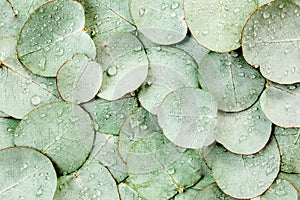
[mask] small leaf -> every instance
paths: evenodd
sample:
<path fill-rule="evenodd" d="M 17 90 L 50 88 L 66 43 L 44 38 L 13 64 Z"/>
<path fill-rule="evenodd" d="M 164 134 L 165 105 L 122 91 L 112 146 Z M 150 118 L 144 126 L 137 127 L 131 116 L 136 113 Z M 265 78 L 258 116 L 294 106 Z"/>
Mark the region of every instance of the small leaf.
<path fill-rule="evenodd" d="M 281 166 L 281 171 L 289 173 L 300 173 L 300 150 L 300 143 L 299 139 L 300 135 L 300 130 L 299 128 L 291 129 L 287 129 L 276 126 L 275 129 L 274 133 L 276 138 L 278 142 L 279 147 L 282 161 Z"/>
<path fill-rule="evenodd" d="M 0 118 L 0 149 L 14 146 L 13 137 L 14 132 L 19 122 L 19 120 L 17 120 L 9 118 Z"/>
<path fill-rule="evenodd" d="M 129 175 L 129 179 L 133 185 L 134 188 L 145 198 L 149 200 L 159 200 L 168 199 L 175 195 L 178 192 L 183 192 L 185 188 L 189 187 L 196 183 L 201 177 L 202 165 L 202 161 L 199 157 L 197 151 L 193 150 L 188 150 L 177 147 L 168 141 L 161 132 L 153 132 L 153 133 L 133 144 L 129 154 L 128 153 L 127 166 Z"/>
<path fill-rule="evenodd" d="M 22 29 L 20 35 L 18 42 L 18 56 L 23 65 L 35 74 L 48 77 L 55 77 L 58 69 L 64 62 L 72 57 L 74 53 L 83 53 L 87 55 L 91 58 L 95 58 L 96 53 L 94 44 L 91 38 L 84 31 L 84 20 L 85 20 L 83 7 L 78 2 L 71 0 L 58 0 L 54 1 L 49 1 L 45 4 L 34 11 L 27 20 Z"/>
<path fill-rule="evenodd" d="M 122 97 L 126 94 L 135 90 L 144 82 L 147 76 L 148 70 L 148 62 L 146 54 L 140 41 L 136 37 L 131 34 L 125 33 L 116 35 L 107 41 L 107 43 L 103 44 L 97 56 L 97 62 L 103 67 L 104 71 L 103 78 L 103 82 L 98 97 L 109 100 L 114 100 L 118 99 Z"/>
<path fill-rule="evenodd" d="M 148 0 L 130 0 L 130 9 L 131 15 L 139 31 L 143 33 L 147 38 L 156 43 L 164 45 L 168 45 L 180 42 L 184 39 L 187 32 L 187 27 L 184 19 L 183 2 L 178 0 L 174 1 L 167 1 L 155 0 L 151 1 L 151 5 Z"/>
<path fill-rule="evenodd" d="M 253 11 L 257 8 L 257 0 L 241 0 L 237 2 L 233 0 L 225 1 L 221 1 L 215 0 L 208 3 L 202 0 L 184 0 L 184 6 L 187 24 L 192 34 L 199 43 L 205 47 L 213 51 L 222 52 L 227 52 L 236 49 L 240 47 L 240 40 L 243 26 L 246 21 L 250 16 Z"/>
<path fill-rule="evenodd" d="M 180 147 L 197 149 L 202 147 L 207 146 L 213 143 L 215 139 L 215 133 L 217 113 L 217 104 L 214 98 L 207 92 L 199 89 L 193 88 L 184 88 L 176 90 L 168 95 L 163 101 L 159 110 L 157 114 L 158 122 L 160 126 L 163 130 L 165 136 L 172 142 Z"/>
<path fill-rule="evenodd" d="M 279 126 L 286 127 L 300 127 L 300 117 L 299 119 L 300 113 L 300 84 L 291 85 L 287 85 L 269 84 L 268 86 L 262 94 L 260 100 L 261 107 L 267 118 L 275 124 Z"/>
<path fill-rule="evenodd" d="M 142 197 L 132 188 L 125 182 L 126 183 L 120 183 L 118 186 L 119 191 L 121 199 L 124 200 L 146 200 Z"/>
<path fill-rule="evenodd" d="M 57 74 L 57 88 L 62 98 L 67 101 L 78 103 L 87 102 L 94 98 L 97 94 L 102 82 L 102 68 L 97 63 L 90 60 L 84 54 L 78 54 L 61 66 Z"/>
<path fill-rule="evenodd" d="M 299 65 L 300 59 L 299 55 L 300 51 L 298 47 L 300 37 L 298 33 L 299 31 L 299 12 L 300 6 L 298 0 L 282 0 L 278 1 L 273 1 L 259 8 L 250 18 L 244 28 L 242 40 L 243 54 L 248 63 L 256 67 L 260 67 L 260 70 L 263 76 L 272 81 L 283 84 L 290 84 L 300 82 L 300 69 Z"/>
<path fill-rule="evenodd" d="M 217 142 L 221 143 L 225 148 L 234 153 L 239 154 L 252 154 L 256 153 L 262 149 L 267 143 L 270 137 L 272 129 L 272 124 L 266 117 L 262 111 L 259 102 L 248 109 L 237 113 L 228 113 L 220 112 L 218 113 L 217 136 Z"/>
<path fill-rule="evenodd" d="M 199 86 L 197 78 L 197 65 L 192 57 L 182 50 L 170 47 L 155 47 L 147 49 L 147 54 L 149 59 L 150 65 L 148 76 L 146 81 L 142 87 L 138 95 L 139 100 L 142 106 L 151 113 L 156 114 L 158 108 L 162 101 L 166 96 L 169 93 L 177 89 L 184 87 L 197 87 Z"/>
<path fill-rule="evenodd" d="M 46 103 L 53 102 L 58 100 L 56 96 L 56 89 L 55 79 L 39 77 L 32 74 L 21 65 L 16 56 L 16 39 L 12 38 L 5 38 L 0 40 L 0 92 L 0 109 L 9 115 L 15 118 L 19 119 L 23 118 L 26 114 L 39 105 Z"/>
<path fill-rule="evenodd" d="M 33 199 L 48 200 L 52 200 L 54 195 L 57 182 L 56 175 L 54 168 L 50 160 L 45 156 L 29 148 L 8 148 L 0 151 L 0 199 Z"/>
<path fill-rule="evenodd" d="M 118 137 L 116 136 L 108 135 L 106 134 L 96 133 L 95 143 L 93 147 L 92 151 L 90 155 L 89 160 L 97 161 L 109 169 L 113 177 L 115 178 L 116 182 L 120 183 L 122 181 L 128 176 L 126 167 L 125 163 L 122 159 L 118 151 Z"/>
<path fill-rule="evenodd" d="M 52 103 L 41 106 L 35 109 L 31 112 L 22 120 L 17 128 L 16 127 L 14 142 L 17 146 L 30 146 L 40 151 L 48 156 L 56 165 L 60 173 L 70 173 L 77 169 L 83 164 L 90 152 L 94 141 L 94 131 L 93 123 L 89 115 L 82 108 L 77 105 L 65 102 L 59 102 L 55 103 Z"/>
<path fill-rule="evenodd" d="M 199 81 L 203 89 L 208 91 L 217 99 L 218 103 L 218 108 L 223 111 L 234 112 L 240 111 L 248 108 L 255 103 L 262 91 L 264 87 L 265 82 L 264 78 L 260 75 L 258 71 L 250 67 L 239 53 L 233 50 L 232 52 L 224 54 L 214 53 L 216 52 L 210 52 L 204 57 L 199 65 Z"/>
<path fill-rule="evenodd" d="M 137 109 L 138 105 L 137 99 L 132 97 L 125 97 L 127 98 L 122 98 L 118 100 L 113 101 L 109 101 L 102 99 L 99 98 L 93 101 L 91 101 L 82 105 L 85 110 L 89 113 L 95 124 L 95 130 L 98 132 L 106 134 L 111 134 L 116 136 L 119 134 L 119 130 L 122 123 L 126 118 L 126 117 L 132 113 Z"/>
<path fill-rule="evenodd" d="M 288 181 L 287 180 L 277 179 L 275 183 L 273 183 L 269 189 L 260 197 L 260 200 L 298 200 L 298 193 L 294 186 Z"/>
<path fill-rule="evenodd" d="M 58 184 L 56 192 L 53 200 L 81 200 L 102 199 L 108 199 L 119 200 L 119 196 L 116 184 L 113 178 L 107 169 L 103 166 L 97 162 L 87 162 L 76 172 L 70 175 L 62 176 L 58 178 Z"/>
<path fill-rule="evenodd" d="M 211 200 L 234 200 L 234 198 L 232 198 L 229 196 L 225 194 L 220 190 L 216 184 L 211 184 L 211 185 L 199 191 L 193 200 L 200 200 L 204 199 Z"/>
<path fill-rule="evenodd" d="M 273 138 L 267 146 L 263 150 L 256 154 L 247 156 L 234 154 L 224 150 L 220 147 L 216 147 L 221 149 L 217 153 L 215 158 L 212 164 L 212 169 L 213 175 L 218 185 L 223 192 L 235 198 L 246 199 L 253 198 L 265 192 L 271 185 L 277 176 L 279 171 L 280 163 L 280 157 L 279 150 L 276 143 L 276 140 Z"/>

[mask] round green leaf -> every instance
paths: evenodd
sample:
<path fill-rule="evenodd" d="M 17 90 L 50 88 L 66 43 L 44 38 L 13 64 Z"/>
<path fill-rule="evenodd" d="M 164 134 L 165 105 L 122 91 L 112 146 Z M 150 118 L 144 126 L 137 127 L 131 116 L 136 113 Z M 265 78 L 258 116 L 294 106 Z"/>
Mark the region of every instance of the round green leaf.
<path fill-rule="evenodd" d="M 82 105 L 84 109 L 88 112 L 95 123 L 95 130 L 101 133 L 107 134 L 118 135 L 120 127 L 122 123 L 126 118 L 129 115 L 135 110 L 136 110 L 138 106 L 137 99 L 133 97 L 128 97 L 130 98 L 125 97 L 127 98 L 122 98 L 118 100 L 112 101 L 108 101 L 103 99 L 99 99 L 99 98 L 95 100 Z"/>
<path fill-rule="evenodd" d="M 215 0 L 209 2 L 201 0 L 185 0 L 184 3 L 185 15 L 188 26 L 190 30 L 195 38 L 200 44 L 213 51 L 223 52 L 227 52 L 236 49 L 240 47 L 240 40 L 243 27 L 246 21 L 250 16 L 253 11 L 257 8 L 257 0 L 241 0 L 237 2 L 234 0 L 223 1 Z"/>
<path fill-rule="evenodd" d="M 273 138 L 267 146 L 261 151 L 256 154 L 247 156 L 234 154 L 229 152 L 222 149 L 218 151 L 214 160 L 212 164 L 212 169 L 213 175 L 218 185 L 223 192 L 235 198 L 246 199 L 252 198 L 262 194 L 269 188 L 277 176 L 279 171 L 280 163 L 280 157 L 279 150 L 276 143 L 276 140 Z"/>
<path fill-rule="evenodd" d="M 157 114 L 158 122 L 163 131 L 165 135 L 170 141 L 179 146 L 186 148 L 191 148 L 196 149 L 204 147 L 202 146 L 207 146 L 213 143 L 215 139 L 215 133 L 217 113 L 217 104 L 214 98 L 207 92 L 199 89 L 193 88 L 185 88 L 176 90 L 168 95 L 167 96 L 162 103 L 160 108 Z"/>
<path fill-rule="evenodd" d="M 83 6 L 85 10 L 86 20 L 86 25 L 88 28 L 88 33 L 90 34 L 94 41 L 97 49 L 101 48 L 101 46 L 113 36 L 119 33 L 132 32 L 136 29 L 132 22 L 129 9 L 130 0 L 112 0 L 114 1 L 108 0 L 78 0 Z"/>
<path fill-rule="evenodd" d="M 94 98 L 97 94 L 102 82 L 102 68 L 97 63 L 92 61 L 86 56 L 82 54 L 77 54 L 63 65 L 62 65 L 57 74 L 57 88 L 62 98 L 67 101 L 78 103 L 87 102 Z"/>
<path fill-rule="evenodd" d="M 108 199 L 119 200 L 119 196 L 117 188 L 115 181 L 107 169 L 103 166 L 97 162 L 87 162 L 78 171 L 71 175 L 61 176 L 58 180 L 58 184 L 56 192 L 53 200 L 75 200 Z"/>
<path fill-rule="evenodd" d="M 288 181 L 286 180 L 277 179 L 275 183 L 273 183 L 269 189 L 260 197 L 260 200 L 298 200 L 298 193 L 294 186 Z"/>
<path fill-rule="evenodd" d="M 258 102 L 248 109 L 244 111 L 236 113 L 230 113 L 218 112 L 218 118 L 216 140 L 220 143 L 227 149 L 232 152 L 238 154 L 253 154 L 261 150 L 267 143 L 270 137 L 272 129 L 272 124 L 267 118 L 262 111 L 259 102 Z"/>
<path fill-rule="evenodd" d="M 16 127 L 14 141 L 16 146 L 29 146 L 37 149 L 48 156 L 56 165 L 60 173 L 70 173 L 77 169 L 83 164 L 90 152 L 94 141 L 94 134 L 93 123 L 90 117 L 80 106 L 65 102 L 58 102 L 56 103 L 48 104 L 38 107 L 31 112 L 22 120 L 17 128 Z"/>
<path fill-rule="evenodd" d="M 57 182 L 56 175 L 54 168 L 50 160 L 45 156 L 41 154 L 36 151 L 29 148 L 8 148 L 0 151 L 0 199 L 31 199 L 48 200 L 52 200 L 54 195 Z"/>
<path fill-rule="evenodd" d="M 299 119 L 300 113 L 300 84 L 294 85 L 282 85 L 272 84 L 267 87 L 261 95 L 260 100 L 261 107 L 263 111 L 270 121 L 279 126 L 286 127 L 300 127 L 300 117 Z"/>
<path fill-rule="evenodd" d="M 30 13 L 39 6 L 48 1 L 46 0 L 40 0 L 22 1 L 22 3 L 21 4 L 19 0 L 1 0 L 0 3 L 0 13 L 2 14 L 0 20 L 0 29 L 2 30 L 0 33 L 0 38 L 3 38 L 9 36 L 17 37 L 20 31 L 20 30 Z"/>
<path fill-rule="evenodd" d="M 97 55 L 97 59 L 98 63 L 102 66 L 104 70 L 103 77 L 103 82 L 100 90 L 98 96 L 104 99 L 111 100 L 115 100 L 120 98 L 126 94 L 135 90 L 144 82 L 147 76 L 148 70 L 148 62 L 146 54 L 140 41 L 136 37 L 131 34 L 127 33 L 122 33 L 124 34 L 119 34 L 109 39 L 106 43 L 102 45 L 100 51 Z"/>
<path fill-rule="evenodd" d="M 140 140 L 153 132 L 156 132 L 160 130 L 160 129 L 157 123 L 156 116 L 148 112 L 142 108 L 139 108 L 128 117 L 127 117 L 120 128 L 119 137 L 119 146 L 118 148 L 121 155 L 124 161 L 126 161 L 128 153 L 134 143 Z"/>
<path fill-rule="evenodd" d="M 199 81 L 203 89 L 208 91 L 217 99 L 218 103 L 218 108 L 221 110 L 231 112 L 235 112 L 243 110 L 253 105 L 258 98 L 262 91 L 264 87 L 265 81 L 258 71 L 250 67 L 245 61 L 242 56 L 237 52 L 233 51 L 225 54 L 214 53 L 216 52 L 210 52 L 204 57 L 199 65 Z"/>
<path fill-rule="evenodd" d="M 13 134 L 17 125 L 18 125 L 19 121 L 20 120 L 17 120 L 9 118 L 0 118 L 0 149 L 8 147 L 14 146 L 13 138 Z"/>
<path fill-rule="evenodd" d="M 150 2 L 146 0 L 130 0 L 130 9 L 131 15 L 139 31 L 140 31 L 148 38 L 152 41 L 156 43 L 164 45 L 168 45 L 180 42 L 184 39 L 187 32 L 187 27 L 184 19 L 183 2 L 178 0 L 174 1 L 158 0 L 154 0 Z"/>
<path fill-rule="evenodd" d="M 211 184 L 211 185 L 203 189 L 197 193 L 197 194 L 193 200 L 205 200 L 203 199 L 212 200 L 234 200 L 234 198 L 232 198 L 229 196 L 225 194 L 220 190 L 216 184 Z"/>
<path fill-rule="evenodd" d="M 299 128 L 291 129 L 292 128 L 287 129 L 276 126 L 275 129 L 274 133 L 276 138 L 278 142 L 279 147 L 282 161 L 281 166 L 281 171 L 289 173 L 300 173 L 300 159 L 299 161 L 300 155 L 300 143 L 299 139 L 300 135 L 300 130 Z"/>
<path fill-rule="evenodd" d="M 148 77 L 145 83 L 142 87 L 138 95 L 139 100 L 142 106 L 151 113 L 156 114 L 158 108 L 162 101 L 166 96 L 169 93 L 177 89 L 184 87 L 197 87 L 199 86 L 197 78 L 197 65 L 192 57 L 182 50 L 170 47 L 155 47 L 147 49 L 147 53 L 150 63 L 150 67 Z"/>
<path fill-rule="evenodd" d="M 122 159 L 118 151 L 118 137 L 116 136 L 98 133 L 96 133 L 95 143 L 89 158 L 91 161 L 91 159 L 96 161 L 102 164 L 109 169 L 112 175 L 118 183 L 122 181 L 128 176 L 125 163 Z"/>
<path fill-rule="evenodd" d="M 300 67 L 299 65 L 300 59 L 299 55 L 300 51 L 298 47 L 300 37 L 298 33 L 300 29 L 299 19 L 300 13 L 299 11 L 300 7 L 298 0 L 281 0 L 279 1 L 274 1 L 259 8 L 250 18 L 244 28 L 242 40 L 243 54 L 248 63 L 260 68 L 261 73 L 269 80 L 283 84 L 288 84 L 300 82 Z"/>
<path fill-rule="evenodd" d="M 0 39 L 0 103 L 0 109 L 9 115 L 15 118 L 19 119 L 23 118 L 26 114 L 39 105 L 50 102 L 57 101 L 56 92 L 55 93 L 56 88 L 55 79 L 49 78 L 39 77 L 32 74 L 21 65 L 17 58 L 16 53 L 16 39 L 10 37 L 6 38 Z"/>
<path fill-rule="evenodd" d="M 178 192 L 183 192 L 185 188 L 187 188 L 195 184 L 201 177 L 202 165 L 202 161 L 199 157 L 197 151 L 193 150 L 188 150 L 177 147 L 168 141 L 161 132 L 155 132 L 133 144 L 127 159 L 127 167 L 129 175 L 129 178 L 135 189 L 145 198 L 149 200 L 159 200 L 168 199 L 175 195 Z"/>
<path fill-rule="evenodd" d="M 43 76 L 52 77 L 56 76 L 57 70 L 66 60 L 71 58 L 74 53 L 83 53 L 87 55 L 91 58 L 95 58 L 96 53 L 94 44 L 91 38 L 84 31 L 84 20 L 85 20 L 83 7 L 78 2 L 71 0 L 56 0 L 54 1 L 50 1 L 45 4 L 34 11 L 27 20 L 22 29 L 18 42 L 18 55 L 20 60 L 24 66 L 34 73 Z"/>
<path fill-rule="evenodd" d="M 146 200 L 142 197 L 132 188 L 125 182 L 126 183 L 120 183 L 118 186 L 119 191 L 120 195 L 120 198 L 123 200 Z"/>

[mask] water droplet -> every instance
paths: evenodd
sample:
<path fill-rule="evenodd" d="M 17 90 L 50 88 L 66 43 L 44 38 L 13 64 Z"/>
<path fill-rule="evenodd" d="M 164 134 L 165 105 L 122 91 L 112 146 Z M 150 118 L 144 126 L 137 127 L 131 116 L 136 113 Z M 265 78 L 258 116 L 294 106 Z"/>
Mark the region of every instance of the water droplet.
<path fill-rule="evenodd" d="M 164 10 L 168 7 L 168 4 L 164 3 L 161 4 L 161 9 Z"/>
<path fill-rule="evenodd" d="M 206 31 L 205 29 L 202 33 L 203 35 L 207 35 L 208 33 L 207 29 Z"/>
<path fill-rule="evenodd" d="M 139 45 L 135 47 L 134 50 L 135 51 L 141 51 L 142 49 L 143 48 Z"/>
<path fill-rule="evenodd" d="M 46 69 L 46 59 L 43 57 L 42 57 L 39 62 L 38 65 L 39 69 L 43 71 Z"/>
<path fill-rule="evenodd" d="M 139 11 L 139 15 L 142 16 L 144 15 L 146 10 L 144 9 L 146 8 L 141 8 Z"/>
<path fill-rule="evenodd" d="M 268 12 L 264 12 L 263 15 L 264 18 L 266 19 L 270 17 L 270 14 Z"/>
<path fill-rule="evenodd" d="M 284 6 L 284 3 L 282 3 L 278 6 L 281 10 Z"/>
<path fill-rule="evenodd" d="M 37 96 L 33 96 L 31 99 L 31 103 L 36 106 L 37 104 L 38 106 L 41 102 L 41 98 L 40 97 L 36 95 Z"/>
<path fill-rule="evenodd" d="M 172 17 L 176 17 L 176 13 L 173 12 L 169 15 Z"/>
<path fill-rule="evenodd" d="M 259 181 L 258 184 L 259 188 L 260 187 L 264 186 L 264 182 L 263 181 Z"/>
<path fill-rule="evenodd" d="M 287 89 L 291 90 L 295 90 L 297 87 L 294 85 L 292 85 L 287 87 L 289 88 Z"/>
<path fill-rule="evenodd" d="M 246 74 L 242 72 L 238 74 L 240 75 L 238 76 L 244 77 L 245 75 Z"/>
<path fill-rule="evenodd" d="M 179 7 L 179 3 L 178 2 L 174 2 L 171 4 L 171 8 L 174 9 L 178 8 Z"/>
<path fill-rule="evenodd" d="M 168 170 L 168 172 L 171 176 L 172 175 L 175 173 L 175 169 L 173 168 L 172 168 Z"/>
<path fill-rule="evenodd" d="M 40 187 L 37 191 L 36 195 L 39 196 L 43 194 L 43 191 Z"/>
<path fill-rule="evenodd" d="M 238 53 L 234 51 L 232 53 L 231 51 L 231 56 L 234 57 L 238 57 Z"/>
<path fill-rule="evenodd" d="M 234 13 L 238 13 L 240 10 L 241 9 L 238 8 L 234 9 Z"/>
<path fill-rule="evenodd" d="M 108 77 L 109 76 L 115 76 L 117 73 L 117 67 L 114 65 L 110 66 L 107 70 Z"/>

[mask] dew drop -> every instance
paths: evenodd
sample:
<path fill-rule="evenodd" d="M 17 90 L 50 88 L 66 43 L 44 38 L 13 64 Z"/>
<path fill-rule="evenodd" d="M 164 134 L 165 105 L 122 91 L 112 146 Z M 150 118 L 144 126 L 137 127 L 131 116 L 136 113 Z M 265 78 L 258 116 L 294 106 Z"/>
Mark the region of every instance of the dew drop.
<path fill-rule="evenodd" d="M 38 190 L 36 194 L 38 196 L 42 195 L 43 194 L 43 190 L 41 188 L 39 189 Z"/>
<path fill-rule="evenodd" d="M 38 96 L 36 95 L 31 98 L 31 103 L 36 106 L 37 104 L 38 106 L 41 102 L 41 98 Z"/>
<path fill-rule="evenodd" d="M 139 11 L 139 15 L 142 16 L 144 15 L 146 10 L 144 9 L 146 8 L 141 8 Z"/>
<path fill-rule="evenodd" d="M 270 14 L 268 12 L 264 12 L 263 15 L 264 18 L 266 19 L 270 17 Z"/>
<path fill-rule="evenodd" d="M 287 89 L 291 90 L 295 90 L 297 87 L 294 85 L 292 85 L 287 87 L 289 88 Z"/>
<path fill-rule="evenodd" d="M 161 5 L 161 9 L 164 10 L 169 6 L 165 3 L 162 3 Z"/>
<path fill-rule="evenodd" d="M 207 29 L 206 31 L 205 29 L 202 33 L 203 35 L 207 35 L 208 33 Z"/>
<path fill-rule="evenodd" d="M 179 7 L 179 3 L 178 2 L 174 2 L 171 4 L 171 8 L 174 9 L 178 8 Z"/>
<path fill-rule="evenodd" d="M 139 45 L 135 47 L 134 50 L 135 51 L 141 51 L 142 49 L 143 48 Z"/>
<path fill-rule="evenodd" d="M 108 76 L 115 76 L 117 73 L 117 67 L 114 65 L 113 65 L 109 67 L 107 71 Z"/>

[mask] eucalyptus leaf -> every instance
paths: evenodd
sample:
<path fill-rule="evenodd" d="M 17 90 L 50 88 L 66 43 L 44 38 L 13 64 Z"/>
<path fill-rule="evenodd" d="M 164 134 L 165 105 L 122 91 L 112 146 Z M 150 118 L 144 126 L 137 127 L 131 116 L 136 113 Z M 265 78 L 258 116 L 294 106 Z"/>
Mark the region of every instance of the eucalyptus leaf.
<path fill-rule="evenodd" d="M 122 159 L 118 151 L 118 137 L 116 136 L 98 133 L 96 133 L 96 136 L 94 146 L 90 155 L 89 160 L 93 160 L 98 162 L 102 164 L 109 169 L 109 170 L 114 178 L 115 178 L 116 182 L 120 183 L 122 181 L 128 176 L 126 167 L 125 163 Z"/>
<path fill-rule="evenodd" d="M 271 186 L 260 198 L 260 200 L 298 200 L 298 193 L 294 186 L 288 181 L 286 180 L 277 179 Z"/>
<path fill-rule="evenodd" d="M 278 176 L 278 178 L 283 179 L 288 181 L 295 187 L 298 192 L 298 198 L 300 195 L 299 193 L 300 189 L 300 174 L 293 174 L 280 172 Z"/>
<path fill-rule="evenodd" d="M 183 1 L 152 0 L 153 1 L 145 0 L 130 0 L 130 10 L 132 18 L 138 29 L 141 32 L 148 38 L 155 43 L 164 45 L 168 45 L 180 42 L 184 39 L 187 32 L 187 26 L 184 20 Z"/>
<path fill-rule="evenodd" d="M 10 36 L 17 37 L 25 21 L 32 11 L 44 3 L 48 1 L 46 0 L 23 0 L 21 4 L 19 0 L 1 0 L 0 3 L 0 11 L 1 15 L 0 24 L 0 29 L 6 31 L 1 31 L 0 34 L 0 38 L 2 38 Z"/>
<path fill-rule="evenodd" d="M 282 161 L 281 164 L 281 171 L 289 173 L 300 173 L 300 160 L 299 162 L 300 154 L 299 152 L 300 148 L 300 143 L 299 139 L 300 135 L 300 129 L 298 128 L 293 128 L 295 129 L 289 128 L 284 128 L 276 126 L 274 132 L 276 138 L 278 142 L 279 147 Z"/>
<path fill-rule="evenodd" d="M 220 112 L 218 113 L 217 134 L 216 140 L 220 143 L 227 149 L 232 152 L 238 154 L 252 154 L 256 153 L 262 149 L 267 143 L 270 137 L 272 129 L 272 124 L 267 118 L 262 111 L 259 102 L 257 102 L 251 107 L 247 110 L 236 113 L 228 113 Z"/>
<path fill-rule="evenodd" d="M 271 185 L 277 176 L 280 166 L 280 157 L 279 150 L 275 138 L 272 138 L 269 144 L 261 151 L 256 154 L 252 155 L 240 155 L 234 154 L 225 150 L 220 149 L 217 153 L 215 158 L 212 164 L 212 169 L 213 175 L 218 185 L 223 192 L 235 198 L 246 199 L 253 198 L 265 192 Z M 216 148 L 222 148 L 221 146 Z"/>
<path fill-rule="evenodd" d="M 58 169 L 59 173 L 69 173 L 74 171 L 82 165 L 91 151 L 94 140 L 94 128 L 93 123 L 90 117 L 80 106 L 65 102 L 58 102 L 44 105 L 37 108 L 32 111 L 23 119 L 15 130 L 14 139 L 15 146 L 29 146 L 34 148 L 47 155 L 55 164 Z"/>
<path fill-rule="evenodd" d="M 91 61 L 88 57 L 82 54 L 77 54 L 61 66 L 57 74 L 57 88 L 62 98 L 67 101 L 78 103 L 87 102 L 94 98 L 97 94 L 102 82 L 102 74 L 103 72 L 101 66 L 95 62 Z"/>
<path fill-rule="evenodd" d="M 55 79 L 39 77 L 32 74 L 21 65 L 17 58 L 16 53 L 16 39 L 9 37 L 0 39 L 0 106 L 0 110 L 15 118 L 19 119 L 23 118 L 26 114 L 39 105 L 51 102 L 58 101 L 57 96 L 55 89 L 56 88 Z"/>
<path fill-rule="evenodd" d="M 121 199 L 124 200 L 146 200 L 142 197 L 132 188 L 125 182 L 126 183 L 120 183 L 118 186 L 119 191 Z"/>
<path fill-rule="evenodd" d="M 300 70 L 299 65 L 300 59 L 299 55 L 300 51 L 298 47 L 299 45 L 299 40 L 298 29 L 300 24 L 299 19 L 300 15 L 299 11 L 300 7 L 298 0 L 281 0 L 279 1 L 273 1 L 270 3 L 260 7 L 250 18 L 244 28 L 242 40 L 243 54 L 248 63 L 260 68 L 262 75 L 271 81 L 283 84 L 290 84 L 300 82 Z"/>
<path fill-rule="evenodd" d="M 138 105 L 137 99 L 133 97 L 125 97 L 118 100 L 112 101 L 105 100 L 99 98 L 89 102 L 82 105 L 85 110 L 90 114 L 95 123 L 96 128 L 95 126 L 96 131 L 102 133 L 107 134 L 111 134 L 116 136 L 119 134 L 119 130 L 122 123 L 126 118 L 126 117 L 132 113 L 137 109 Z"/>
<path fill-rule="evenodd" d="M 221 54 L 213 52 L 210 52 L 204 56 L 199 66 L 199 81 L 203 89 L 208 91 L 217 99 L 218 103 L 218 108 L 223 111 L 234 112 L 240 111 L 248 108 L 255 103 L 262 91 L 264 87 L 265 81 L 258 71 L 252 68 L 246 63 L 244 59 L 240 53 L 236 51 L 231 51 L 233 52 Z"/>
<path fill-rule="evenodd" d="M 180 88 L 185 87 L 198 87 L 199 85 L 197 78 L 197 65 L 192 57 L 187 53 L 182 50 L 176 48 L 168 47 L 155 47 L 147 49 L 147 54 L 149 59 L 150 67 L 148 75 L 146 81 L 141 88 L 138 94 L 138 98 L 142 106 L 151 113 L 156 114 L 159 106 L 168 93 Z"/>
<path fill-rule="evenodd" d="M 300 117 L 299 119 L 300 113 L 300 84 L 290 85 L 280 85 L 271 83 L 267 85 L 267 87 L 261 95 L 260 100 L 261 107 L 267 118 L 275 124 L 279 126 L 286 127 L 300 127 Z"/>
<path fill-rule="evenodd" d="M 94 161 L 95 162 L 88 162 L 83 165 L 78 171 L 70 175 L 62 176 L 58 178 L 58 184 L 56 192 L 53 200 L 87 200 L 96 199 L 111 200 L 109 199 L 118 200 L 119 196 L 116 184 L 113 178 L 107 169 L 99 163 Z"/>
<path fill-rule="evenodd" d="M 127 159 L 127 166 L 130 180 L 136 190 L 145 198 L 151 200 L 157 200 L 168 199 L 175 195 L 178 192 L 183 192 L 185 188 L 189 187 L 196 183 L 201 177 L 202 165 L 202 161 L 199 157 L 197 151 L 193 150 L 186 150 L 175 146 L 166 139 L 162 133 L 158 132 L 155 132 L 133 144 Z M 173 157 L 171 160 L 169 156 Z"/>
<path fill-rule="evenodd" d="M 217 185 L 218 184 L 212 184 L 199 191 L 193 200 L 200 200 L 204 199 L 211 200 L 233 200 L 235 199 L 225 194 L 221 191 Z"/>
<path fill-rule="evenodd" d="M 14 146 L 14 143 L 13 138 L 15 129 L 17 126 L 19 122 L 19 120 L 17 120 L 9 118 L 0 118 L 0 149 L 1 149 Z"/>
<path fill-rule="evenodd" d="M 131 18 L 129 8 L 130 0 L 79 0 L 85 9 L 86 21 L 86 25 L 88 29 L 88 33 L 90 34 L 94 41 L 97 49 L 101 48 L 101 46 L 113 36 L 117 34 L 126 32 L 130 33 L 136 30 Z"/>
<path fill-rule="evenodd" d="M 118 99 L 122 97 L 126 94 L 132 92 L 138 88 L 145 80 L 147 76 L 148 70 L 148 60 L 146 54 L 140 41 L 136 37 L 131 34 L 127 33 L 122 33 L 115 36 L 109 39 L 106 43 L 101 46 L 100 51 L 97 55 L 97 62 L 102 66 L 104 71 L 103 76 L 103 82 L 98 95 L 101 98 L 109 100 L 114 100 Z"/>
<path fill-rule="evenodd" d="M 160 126 L 163 130 L 164 134 L 170 141 L 179 146 L 186 148 L 190 148 L 197 149 L 212 144 L 215 140 L 215 132 L 217 120 L 217 104 L 214 98 L 207 92 L 203 90 L 196 88 L 184 88 L 176 90 L 168 95 L 163 101 L 159 109 L 157 114 L 158 122 Z"/>
<path fill-rule="evenodd" d="M 201 0 L 185 0 L 184 5 L 186 21 L 190 30 L 192 34 L 199 43 L 209 49 L 213 51 L 222 52 L 227 52 L 236 49 L 240 47 L 240 40 L 244 24 L 250 16 L 253 11 L 257 8 L 257 0 L 241 0 L 237 2 L 234 0 L 223 1 L 215 0 L 208 2 Z"/>
<path fill-rule="evenodd" d="M 57 0 L 53 1 L 49 1 L 34 11 L 27 20 L 22 28 L 18 42 L 18 56 L 23 65 L 35 74 L 48 77 L 55 77 L 58 69 L 64 62 L 72 57 L 74 53 L 83 53 L 92 59 L 95 58 L 96 54 L 95 46 L 92 40 L 87 33 L 84 32 L 84 25 L 85 19 L 83 7 L 78 2 L 71 0 Z"/>
<path fill-rule="evenodd" d="M 53 166 L 50 160 L 45 156 L 32 149 L 28 148 L 11 148 L 0 150 L 0 199 L 29 199 L 52 200 L 55 190 L 57 183 L 56 174 Z"/>

